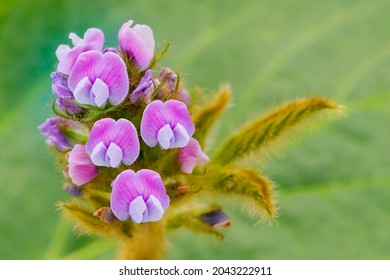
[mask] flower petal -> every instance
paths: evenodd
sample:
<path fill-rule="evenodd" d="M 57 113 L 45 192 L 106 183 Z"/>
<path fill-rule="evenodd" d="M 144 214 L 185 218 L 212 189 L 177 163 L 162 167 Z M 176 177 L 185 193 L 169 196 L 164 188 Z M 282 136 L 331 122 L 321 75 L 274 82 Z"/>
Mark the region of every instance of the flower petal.
<path fill-rule="evenodd" d="M 141 197 L 143 196 L 139 196 L 131 202 L 129 206 L 129 212 L 131 219 L 133 222 L 138 224 L 142 222 L 144 218 L 144 214 L 147 214 L 147 207 L 143 198 Z"/>
<path fill-rule="evenodd" d="M 104 107 L 109 97 L 109 89 L 105 82 L 104 82 L 99 78 L 97 78 L 91 89 L 91 93 L 93 94 L 94 98 L 93 103 L 98 107 Z"/>
<path fill-rule="evenodd" d="M 94 165 L 99 166 L 109 166 L 106 160 L 107 148 L 103 142 L 100 142 L 99 144 L 95 146 L 90 156 L 92 161 Z"/>
<path fill-rule="evenodd" d="M 145 109 L 143 115 L 141 122 L 140 128 L 141 132 L 141 136 L 144 141 L 148 146 L 153 147 L 157 145 L 158 141 L 157 137 L 160 129 L 168 123 L 165 120 L 164 116 L 166 112 L 163 101 L 156 100 L 148 104 Z"/>
<path fill-rule="evenodd" d="M 127 52 L 129 56 L 135 60 L 139 67 L 140 71 L 147 69 L 154 55 L 154 49 L 155 45 L 153 36 L 153 32 L 149 26 L 143 25 L 137 25 L 132 28 L 133 21 L 131 20 L 122 25 L 119 31 L 118 35 L 118 39 L 120 47 L 123 51 Z"/>
<path fill-rule="evenodd" d="M 172 148 L 180 148 L 184 147 L 188 144 L 190 137 L 185 129 L 179 122 L 173 130 L 175 142 L 174 143 L 171 147 Z"/>
<path fill-rule="evenodd" d="M 179 123 L 185 128 L 188 133 L 188 134 L 191 138 L 194 133 L 195 129 L 195 126 L 193 125 L 191 117 L 189 112 L 185 104 L 182 102 L 175 100 L 168 100 L 165 104 L 166 110 L 170 113 L 166 116 L 166 120 L 171 124 L 171 127 L 174 127 Z"/>
<path fill-rule="evenodd" d="M 94 105 L 95 105 L 94 102 L 91 101 L 90 97 L 90 93 L 92 85 L 88 78 L 89 77 L 85 77 L 80 81 L 79 81 L 74 91 L 74 97 L 77 102 L 81 104 Z"/>
<path fill-rule="evenodd" d="M 164 210 L 162 206 L 160 201 L 153 195 L 150 195 L 150 197 L 146 203 L 146 206 L 148 210 L 148 214 L 146 217 L 144 216 L 143 222 L 148 222 L 157 221 L 161 219 L 164 213 Z"/>
<path fill-rule="evenodd" d="M 149 200 L 150 195 L 154 195 L 161 203 L 164 210 L 169 206 L 170 201 L 169 197 L 166 193 L 166 190 L 163 182 L 160 176 L 157 172 L 150 170 L 146 169 L 142 169 L 136 173 L 137 175 L 139 185 L 137 187 L 138 191 L 143 194 L 142 195 L 145 201 Z"/>
<path fill-rule="evenodd" d="M 206 154 L 202 151 L 198 141 L 196 139 L 192 138 L 189 141 L 188 145 L 181 149 L 180 149 L 178 157 L 182 172 L 187 174 L 191 174 L 193 170 L 196 166 L 200 166 L 203 165 L 209 161 L 209 159 Z"/>
<path fill-rule="evenodd" d="M 115 127 L 112 132 L 112 136 L 111 141 L 116 144 L 120 147 L 123 153 L 123 157 L 122 161 L 126 166 L 130 165 L 135 162 L 139 155 L 140 149 L 140 145 L 137 131 L 134 125 L 129 120 L 123 119 L 119 119 L 116 123 Z"/>
<path fill-rule="evenodd" d="M 133 187 L 137 184 L 137 179 L 133 170 L 127 170 L 120 173 L 112 183 L 112 191 L 110 201 L 110 206 L 115 216 L 122 221 L 126 220 L 130 217 L 129 212 L 129 208 L 130 204 L 135 198 L 139 196 L 137 189 Z"/>
<path fill-rule="evenodd" d="M 151 69 L 148 69 L 140 81 L 136 89 L 131 93 L 130 98 L 130 102 L 134 103 L 138 101 L 141 96 L 143 101 L 146 103 L 150 102 L 150 96 L 153 92 L 155 87 L 154 86 L 153 80 L 152 71 Z"/>
<path fill-rule="evenodd" d="M 116 145 L 115 143 L 111 143 L 108 149 L 107 150 L 106 155 L 108 159 L 106 162 L 109 161 L 109 166 L 116 168 L 119 167 L 123 158 L 123 154 L 121 148 Z"/>
<path fill-rule="evenodd" d="M 75 47 L 71 48 L 65 45 L 61 45 L 57 48 L 56 53 L 59 63 L 57 69 L 57 71 L 62 73 L 66 75 L 70 74 L 74 65 L 78 58 L 81 53 L 91 50 L 101 51 L 104 43 L 104 36 L 103 32 L 99 29 L 95 28 L 91 28 L 86 31 L 84 35 L 84 39 L 82 39 L 73 33 L 69 33 L 69 37 L 72 41 Z"/>
<path fill-rule="evenodd" d="M 161 128 L 158 133 L 157 138 L 159 144 L 162 149 L 167 149 L 171 148 L 172 141 L 174 144 L 175 139 L 174 134 L 169 124 L 167 124 Z"/>
<path fill-rule="evenodd" d="M 73 183 L 79 186 L 84 184 L 90 181 L 95 178 L 98 174 L 98 169 L 92 162 L 88 155 L 85 151 L 85 147 L 77 143 L 70 152 L 68 158 L 69 165 L 68 166 L 68 173 Z"/>
<path fill-rule="evenodd" d="M 103 142 L 106 147 L 111 143 L 112 132 L 116 125 L 116 121 L 110 118 L 105 118 L 95 122 L 89 136 L 89 138 L 85 146 L 86 148 L 86 152 L 91 156 L 94 149 L 100 142 Z"/>
<path fill-rule="evenodd" d="M 72 145 L 69 140 L 65 137 L 61 131 L 58 123 L 63 121 L 63 119 L 59 117 L 52 117 L 54 118 L 49 118 L 43 123 L 38 127 L 42 135 L 45 137 L 47 145 L 54 147 L 58 150 L 61 151 L 66 151 L 71 149 Z"/>
<path fill-rule="evenodd" d="M 100 29 L 96 28 L 89 28 L 84 34 L 84 43 L 88 49 L 101 51 L 103 47 L 104 43 L 104 34 Z"/>
<path fill-rule="evenodd" d="M 99 64 L 100 71 L 99 76 L 107 85 L 109 87 L 110 95 L 108 99 L 110 104 L 117 105 L 123 101 L 126 97 L 128 93 L 129 89 L 129 80 L 125 63 L 119 55 L 112 52 L 108 52 L 103 55 L 102 60 Z"/>

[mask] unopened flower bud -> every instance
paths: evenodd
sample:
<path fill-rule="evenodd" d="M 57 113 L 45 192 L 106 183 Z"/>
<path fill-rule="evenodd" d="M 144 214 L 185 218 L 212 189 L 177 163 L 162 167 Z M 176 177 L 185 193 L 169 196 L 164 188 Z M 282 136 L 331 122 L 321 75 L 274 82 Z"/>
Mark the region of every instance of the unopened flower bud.
<path fill-rule="evenodd" d="M 212 211 L 201 215 L 200 217 L 203 222 L 215 228 L 220 227 L 230 227 L 231 224 L 230 219 L 221 209 L 217 209 L 217 210 Z"/>

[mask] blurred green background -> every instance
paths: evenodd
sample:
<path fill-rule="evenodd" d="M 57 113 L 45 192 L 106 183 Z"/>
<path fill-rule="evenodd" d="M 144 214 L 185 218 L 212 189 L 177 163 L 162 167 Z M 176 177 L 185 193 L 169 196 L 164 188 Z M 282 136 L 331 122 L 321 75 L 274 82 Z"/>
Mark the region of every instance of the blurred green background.
<path fill-rule="evenodd" d="M 345 0 L 312 1 L 308 0 L 190 1 L 154 1 L 0 0 L 0 259 L 89 259 L 114 257 L 113 243 L 85 237 L 78 237 L 68 223 L 61 222 L 54 203 L 69 197 L 62 189 L 62 175 L 55 170 L 55 162 L 36 127 L 51 115 L 49 103 L 53 100 L 49 75 L 56 63 L 55 50 L 60 43 L 70 43 L 67 38 L 69 31 L 82 35 L 88 27 L 100 27 L 106 35 L 106 45 L 117 46 L 117 32 L 122 23 L 130 19 L 152 26 L 157 42 L 172 42 L 173 46 L 161 64 L 183 73 L 187 87 L 199 86 L 210 92 L 222 83 L 229 82 L 234 90 L 234 105 L 224 116 L 215 145 L 247 120 L 286 100 L 309 95 L 319 95 L 331 98 L 349 109 L 346 117 L 319 125 L 282 146 L 282 151 L 273 156 L 254 160 L 255 164 L 278 184 L 278 203 L 281 214 L 276 223 L 256 225 L 234 202 L 224 202 L 232 219 L 232 226 L 223 242 L 204 236 L 196 236 L 184 229 L 171 233 L 167 259 L 390 259 L 390 171 L 389 137 L 390 133 L 390 1 Z"/>

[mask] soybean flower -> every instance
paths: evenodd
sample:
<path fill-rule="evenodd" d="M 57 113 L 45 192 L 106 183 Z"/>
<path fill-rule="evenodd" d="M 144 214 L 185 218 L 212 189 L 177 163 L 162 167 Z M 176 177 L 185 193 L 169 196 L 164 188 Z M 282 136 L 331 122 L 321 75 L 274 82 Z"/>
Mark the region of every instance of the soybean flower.
<path fill-rule="evenodd" d="M 222 239 L 225 228 L 230 226 L 230 218 L 217 203 L 219 197 L 235 197 L 261 221 L 277 216 L 273 193 L 273 182 L 256 170 L 240 163 L 250 155 L 272 148 L 274 142 L 314 114 L 326 110 L 334 110 L 340 108 L 329 100 L 318 98 L 306 98 L 292 102 L 248 123 L 216 145 L 213 156 L 209 157 L 205 150 L 215 123 L 229 104 L 231 92 L 229 87 L 223 86 L 213 97 L 186 88 L 179 74 L 167 67 L 156 68 L 160 58 L 170 46 L 156 52 L 152 28 L 146 25 L 134 24 L 131 19 L 123 24 L 118 33 L 118 48 L 108 46 L 104 50 L 104 33 L 98 28 L 87 29 L 82 39 L 72 32 L 69 36 L 74 46 L 60 45 L 57 49 L 58 66 L 52 74 L 53 110 L 57 116 L 48 118 L 39 128 L 47 143 L 54 150 L 64 174 L 64 190 L 74 197 L 70 200 L 58 204 L 64 217 L 73 221 L 80 232 L 119 241 L 118 258 L 127 259 L 149 259 L 161 257 L 164 253 L 166 233 L 181 227 L 185 227 L 196 232 L 212 234 Z"/>

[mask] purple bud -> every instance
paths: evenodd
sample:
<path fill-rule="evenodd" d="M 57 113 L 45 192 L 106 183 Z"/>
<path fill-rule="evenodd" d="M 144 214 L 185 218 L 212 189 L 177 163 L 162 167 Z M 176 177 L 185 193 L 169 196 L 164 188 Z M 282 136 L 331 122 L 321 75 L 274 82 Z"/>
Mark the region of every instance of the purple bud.
<path fill-rule="evenodd" d="M 61 111 L 65 113 L 68 112 L 73 113 L 77 113 L 81 111 L 83 109 L 75 103 L 69 102 L 74 100 L 73 94 L 70 90 L 68 86 L 68 79 L 64 76 L 58 72 L 54 72 L 50 75 L 52 79 L 52 91 L 55 96 L 57 96 L 56 102 Z"/>
<path fill-rule="evenodd" d="M 60 45 L 56 51 L 56 55 L 59 61 L 57 71 L 63 74 L 68 75 L 70 74 L 76 61 L 81 53 L 91 50 L 101 51 L 104 43 L 104 36 L 103 32 L 99 29 L 95 28 L 89 28 L 85 33 L 83 39 L 72 33 L 69 34 L 69 38 L 71 39 L 74 46 L 75 47 L 71 48 L 67 45 Z"/>
<path fill-rule="evenodd" d="M 187 89 L 180 87 L 177 92 L 176 95 L 176 99 L 182 102 L 188 106 L 189 106 L 191 102 L 191 98 L 190 94 Z"/>
<path fill-rule="evenodd" d="M 83 189 L 79 187 L 69 183 L 65 183 L 63 186 L 63 189 L 71 195 L 75 197 L 81 197 L 83 192 L 82 190 Z"/>
<path fill-rule="evenodd" d="M 108 103 L 113 105 L 117 105 L 123 101 L 128 94 L 129 84 L 129 80 L 125 64 L 121 57 L 115 53 L 109 52 L 103 54 L 97 51 L 87 51 L 79 56 L 70 74 L 68 81 L 68 85 L 73 94 L 75 100 L 79 103 L 103 108 Z"/>
<path fill-rule="evenodd" d="M 134 21 L 130 20 L 123 24 L 119 31 L 118 36 L 119 45 L 122 51 L 126 52 L 135 62 L 138 66 L 140 71 L 147 69 L 154 55 L 155 42 L 153 36 L 153 31 L 149 26 L 137 24 L 133 27 L 131 27 Z"/>
<path fill-rule="evenodd" d="M 60 122 L 64 120 L 63 118 L 59 117 L 52 117 L 54 118 L 49 118 L 42 124 L 38 127 L 43 136 L 47 139 L 46 140 L 47 145 L 54 147 L 58 150 L 63 152 L 71 149 L 72 145 L 69 141 L 63 134 L 60 129 L 59 124 Z"/>
<path fill-rule="evenodd" d="M 166 190 L 163 182 L 159 174 L 151 170 L 144 169 L 137 172 L 131 170 L 127 170 L 120 173 L 112 183 L 112 190 L 110 202 L 113 213 L 119 220 L 124 221 L 130 218 L 135 223 L 143 223 L 157 221 L 161 219 L 170 202 L 169 196 L 166 194 Z"/>
<path fill-rule="evenodd" d="M 196 166 L 200 166 L 206 164 L 209 160 L 208 156 L 203 152 L 198 141 L 196 139 L 192 138 L 191 138 L 187 146 L 186 146 L 181 149 L 180 149 L 178 157 L 181 169 L 183 173 L 191 174 L 193 170 Z"/>
<path fill-rule="evenodd" d="M 170 68 L 166 67 L 162 69 L 158 75 L 158 78 L 161 83 L 163 83 L 164 92 L 167 94 L 171 94 L 174 93 L 176 87 L 177 81 L 177 76 Z"/>
<path fill-rule="evenodd" d="M 151 96 L 155 89 L 155 84 L 152 74 L 152 70 L 148 69 L 145 73 L 145 74 L 140 81 L 136 89 L 131 93 L 130 97 L 130 101 L 133 103 L 137 102 L 140 98 L 145 103 L 149 103 L 151 100 Z"/>
<path fill-rule="evenodd" d="M 86 145 L 86 150 L 92 161 L 97 166 L 103 166 L 116 168 L 120 166 L 121 163 L 128 166 L 135 162 L 140 152 L 140 146 L 137 131 L 133 124 L 129 121 L 125 119 L 119 119 L 118 121 L 108 118 L 107 118 L 96 121 L 90 133 L 89 139 Z"/>
<path fill-rule="evenodd" d="M 98 175 L 98 169 L 92 162 L 88 155 L 85 151 L 85 146 L 78 144 L 76 144 L 69 154 L 68 159 L 69 164 L 68 167 L 68 175 L 71 179 L 74 184 L 78 186 L 82 185 L 89 182 L 93 179 Z"/>
<path fill-rule="evenodd" d="M 200 216 L 200 217 L 202 221 L 210 226 L 215 228 L 220 227 L 229 227 L 230 225 L 230 219 L 221 209 L 217 209 L 217 210 L 212 211 L 204 214 Z"/>

